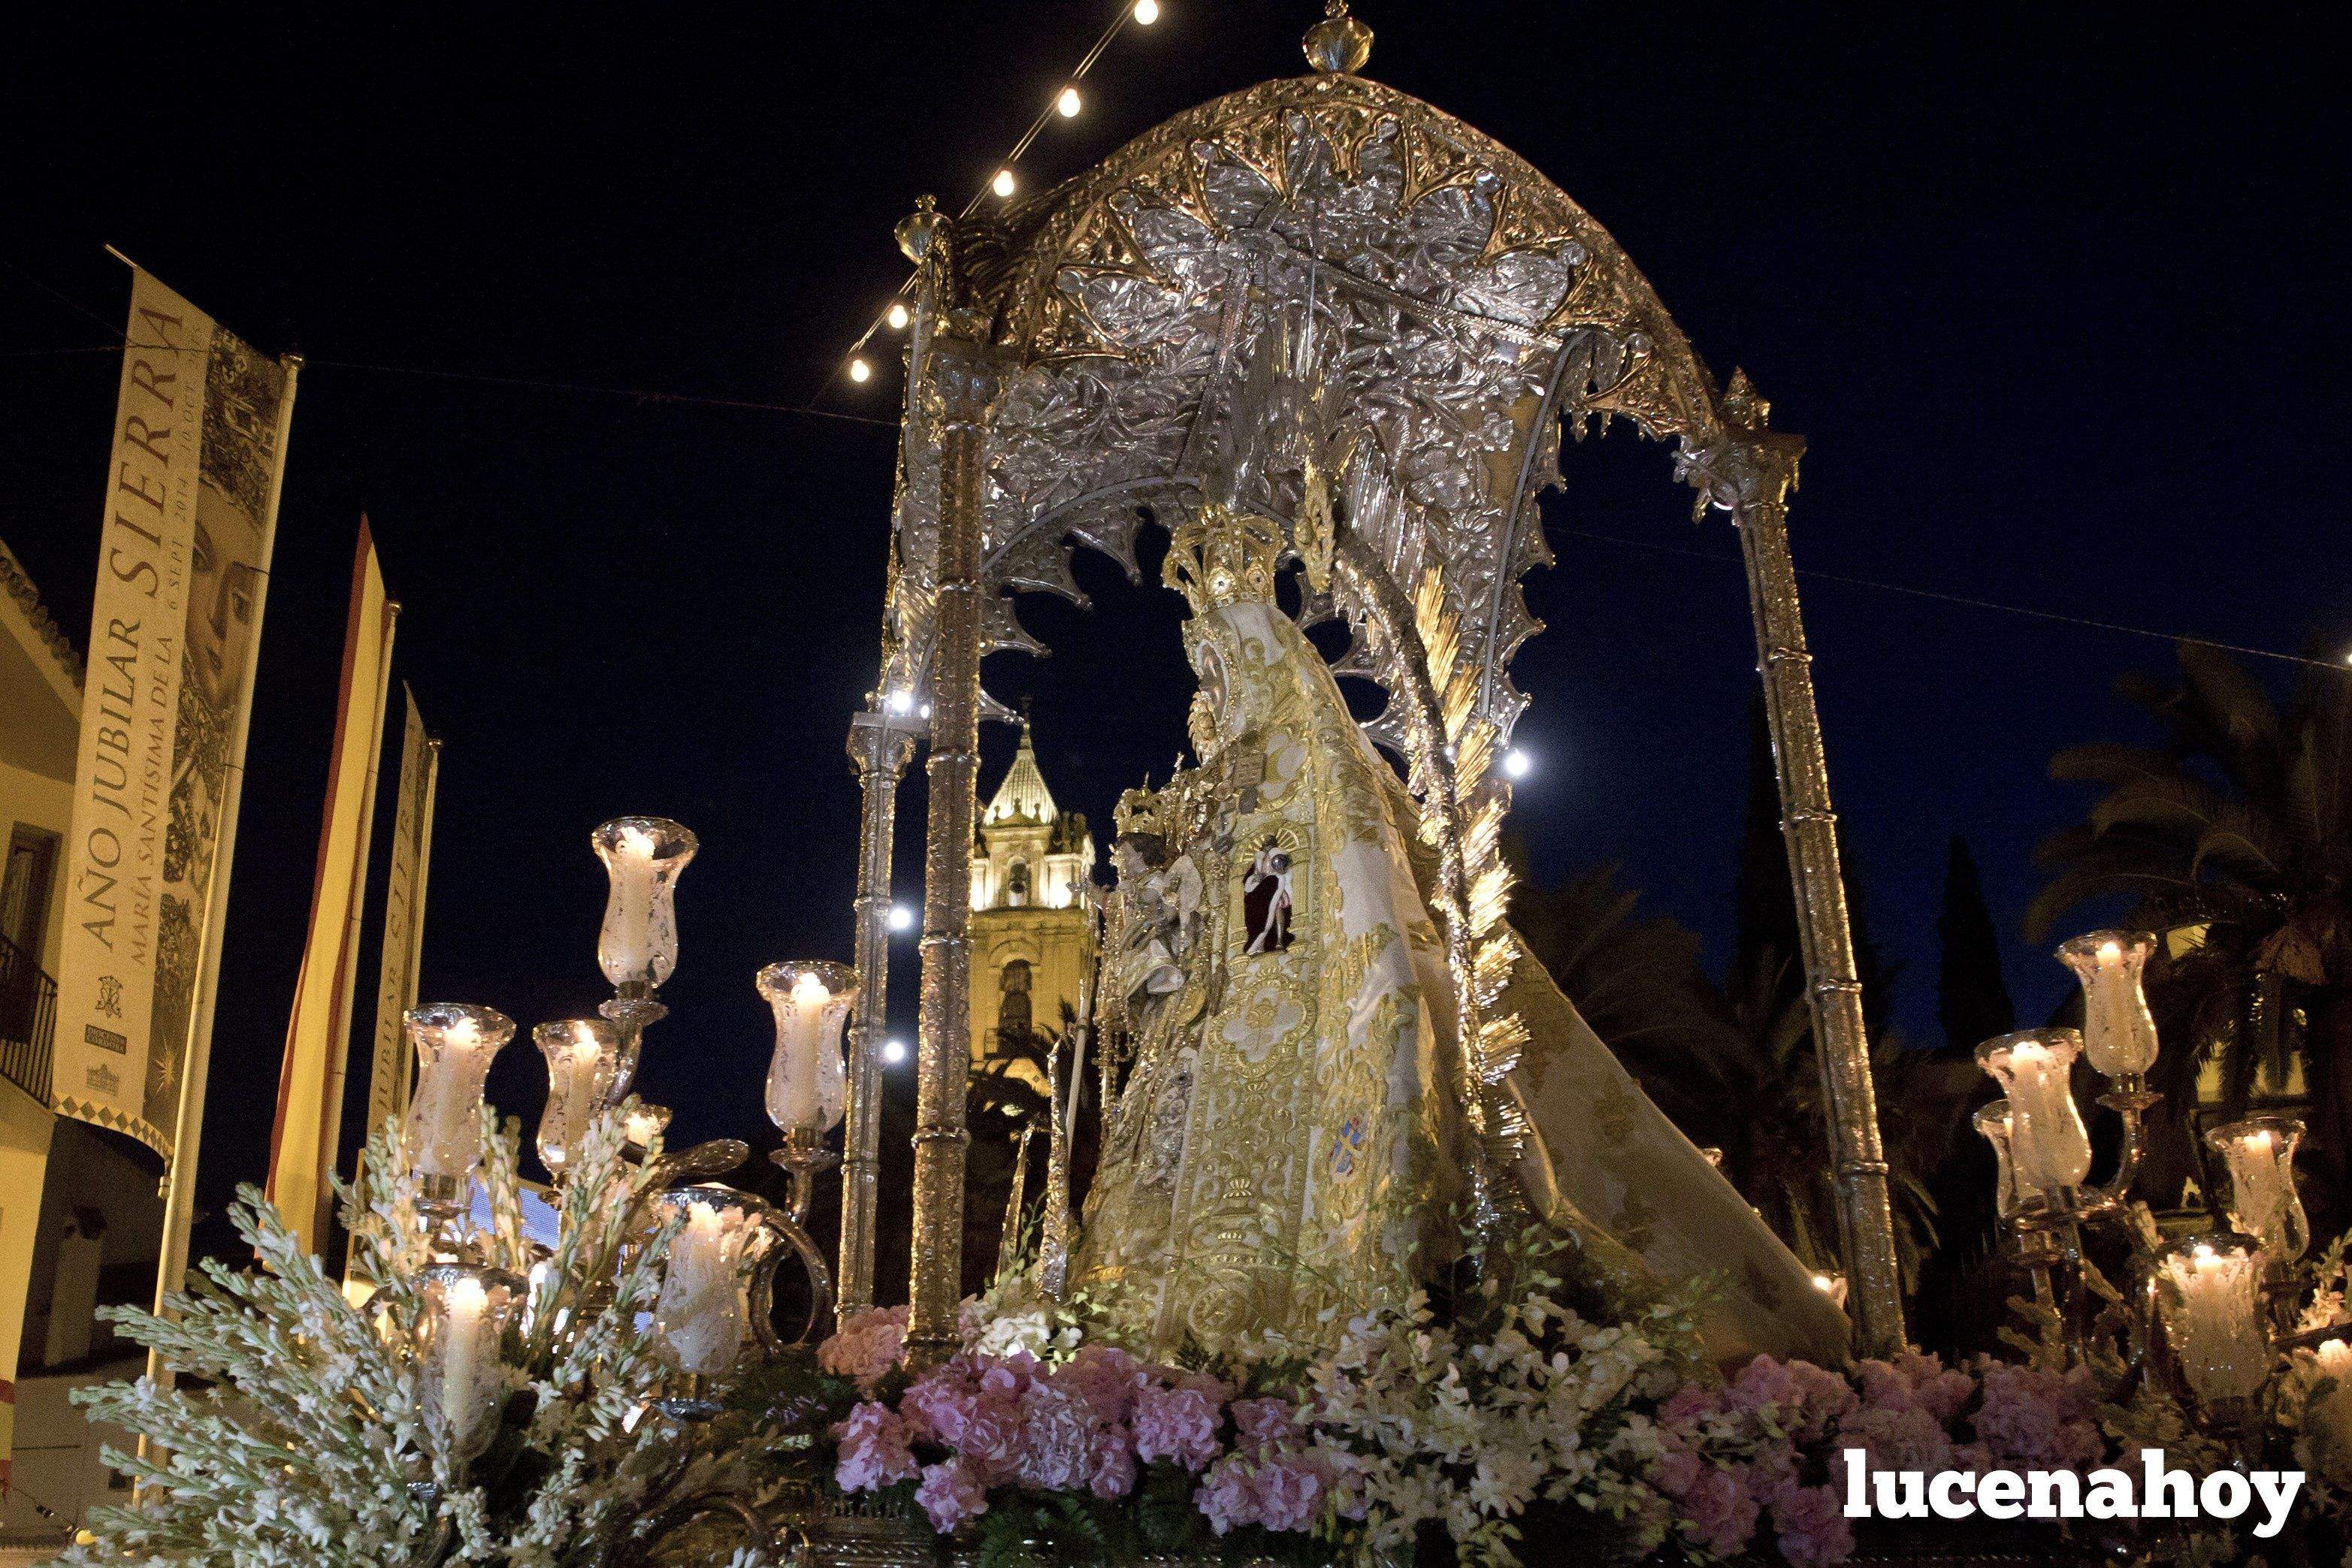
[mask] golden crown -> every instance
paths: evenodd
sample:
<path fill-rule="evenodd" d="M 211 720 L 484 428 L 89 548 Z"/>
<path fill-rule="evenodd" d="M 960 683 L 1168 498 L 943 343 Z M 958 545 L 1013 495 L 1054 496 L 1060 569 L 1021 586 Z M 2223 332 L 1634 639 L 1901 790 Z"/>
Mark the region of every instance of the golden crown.
<path fill-rule="evenodd" d="M 1279 525 L 1268 518 L 1240 512 L 1216 502 L 1205 502 L 1192 517 L 1174 528 L 1163 569 L 1163 581 L 1182 592 L 1195 616 L 1215 607 L 1242 602 L 1274 602 L 1276 567 L 1284 541 Z"/>
<path fill-rule="evenodd" d="M 1114 808 L 1113 818 L 1118 833 L 1122 837 L 1133 833 L 1164 834 L 1166 803 L 1159 793 L 1147 786 L 1124 791 Z"/>

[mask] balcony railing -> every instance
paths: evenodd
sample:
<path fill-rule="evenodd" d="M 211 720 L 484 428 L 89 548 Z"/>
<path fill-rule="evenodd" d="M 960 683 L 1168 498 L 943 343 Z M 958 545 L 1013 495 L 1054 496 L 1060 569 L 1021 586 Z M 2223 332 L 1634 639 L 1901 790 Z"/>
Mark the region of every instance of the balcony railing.
<path fill-rule="evenodd" d="M 57 998 L 56 981 L 42 969 L 36 956 L 0 936 L 0 1073 L 46 1105 L 49 1101 Z"/>

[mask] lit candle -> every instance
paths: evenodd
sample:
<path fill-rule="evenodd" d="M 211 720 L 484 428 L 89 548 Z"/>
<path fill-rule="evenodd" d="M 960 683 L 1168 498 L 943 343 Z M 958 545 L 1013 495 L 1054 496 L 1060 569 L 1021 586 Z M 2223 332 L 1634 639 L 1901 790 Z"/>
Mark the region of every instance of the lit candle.
<path fill-rule="evenodd" d="M 411 1009 L 404 1018 L 417 1060 L 416 1085 L 404 1127 L 404 1138 L 415 1171 L 431 1177 L 462 1181 L 470 1176 L 480 1157 L 479 1111 L 486 1078 L 494 1056 L 513 1035 L 513 1022 L 491 1009 L 446 1003 Z"/>
<path fill-rule="evenodd" d="M 607 981 L 617 987 L 636 981 L 658 988 L 673 974 L 678 952 L 673 898 L 677 878 L 699 848 L 695 835 L 676 822 L 657 818 L 623 818 L 601 825 L 592 836 L 592 845 L 606 867 L 609 882 L 608 900 L 599 941 L 599 962 Z"/>
<path fill-rule="evenodd" d="M 420 1281 L 425 1308 L 420 1361 L 425 1385 L 421 1391 L 426 1409 L 436 1416 L 452 1453 L 460 1459 L 478 1456 L 494 1434 L 501 1391 L 499 1375 L 500 1341 L 528 1291 L 525 1281 L 505 1272 L 463 1265 L 436 1265 L 425 1270 Z"/>
<path fill-rule="evenodd" d="M 2272 1354 L 2260 1326 L 2257 1261 L 2242 1237 L 2223 1236 L 2194 1239 L 2177 1244 L 2165 1254 L 2160 1264 L 2166 1333 L 2191 1391 L 2204 1403 L 2251 1396 L 2267 1382 Z"/>
<path fill-rule="evenodd" d="M 2084 994 L 2084 1015 L 2083 1031 L 2086 1057 L 2095 1070 L 2109 1079 L 2144 1075 L 2158 1057 L 2158 1038 L 2142 986 L 2145 965 L 2154 950 L 2154 938 L 2144 933 L 2098 930 L 2062 944 L 2056 956 L 2075 974 Z"/>
<path fill-rule="evenodd" d="M 2307 1218 L 2294 1178 L 2294 1157 L 2305 1127 L 2294 1117 L 2263 1115 L 2213 1128 L 2207 1135 L 2208 1144 L 2223 1158 L 2231 1183 L 2230 1218 L 2235 1229 L 2256 1238 L 2272 1261 L 2284 1263 L 2300 1257 L 2309 1241 Z"/>
<path fill-rule="evenodd" d="M 854 974 L 843 966 L 827 963 L 772 964 L 760 972 L 756 988 L 772 1003 L 777 1036 L 767 1082 L 766 1106 L 772 1122 L 782 1130 L 823 1134 L 842 1121 L 845 1107 L 845 1084 L 841 1045 L 841 1031 L 856 990 Z"/>
<path fill-rule="evenodd" d="M 617 1063 L 618 1034 L 612 1023 L 603 1019 L 577 1019 L 541 1024 L 534 1031 L 534 1039 L 547 1061 L 548 1094 L 535 1139 L 541 1159 L 550 1172 L 560 1176 L 573 1157 L 609 1087 Z"/>
<path fill-rule="evenodd" d="M 721 1186 L 688 1187 L 663 1196 L 664 1207 L 686 1206 L 685 1220 L 669 1243 L 663 1282 L 654 1313 L 654 1328 L 666 1359 L 681 1371 L 694 1375 L 712 1375 L 730 1370 L 741 1354 L 748 1325 L 741 1262 L 750 1220 L 734 1194 Z"/>
<path fill-rule="evenodd" d="M 2088 1176 L 2092 1155 L 2087 1132 L 2071 1092 L 2070 1071 L 2081 1045 L 2079 1034 L 2070 1030 L 2047 1030 L 1999 1036 L 1978 1048 L 1979 1064 L 2003 1087 L 2010 1113 L 2010 1156 L 2020 1183 L 2042 1190 L 2079 1186 Z"/>
<path fill-rule="evenodd" d="M 623 1132 L 625 1139 L 632 1147 L 641 1150 L 648 1149 L 654 1139 L 665 1130 L 671 1117 L 671 1112 L 666 1107 L 640 1105 L 625 1113 L 623 1119 Z"/>

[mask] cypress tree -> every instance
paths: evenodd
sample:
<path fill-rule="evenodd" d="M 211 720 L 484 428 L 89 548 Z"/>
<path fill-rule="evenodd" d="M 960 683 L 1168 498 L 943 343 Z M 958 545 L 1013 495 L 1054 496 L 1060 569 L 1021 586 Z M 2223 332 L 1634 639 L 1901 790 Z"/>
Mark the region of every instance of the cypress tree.
<path fill-rule="evenodd" d="M 1941 946 L 1938 982 L 1938 1018 L 1943 1029 L 1945 1054 L 1965 1058 L 1981 1040 L 2015 1029 L 2015 1009 L 2003 977 L 1996 928 L 1985 900 L 1979 870 L 1964 838 L 1955 833 L 1950 839 L 1938 931 Z"/>

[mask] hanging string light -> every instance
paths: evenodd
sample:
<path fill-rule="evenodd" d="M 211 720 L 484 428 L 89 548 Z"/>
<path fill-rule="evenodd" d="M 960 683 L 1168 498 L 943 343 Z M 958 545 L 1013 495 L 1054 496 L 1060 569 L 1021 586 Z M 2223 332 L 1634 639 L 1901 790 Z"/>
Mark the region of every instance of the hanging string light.
<path fill-rule="evenodd" d="M 1066 84 L 1029 126 L 985 186 L 965 205 L 960 216 L 970 217 L 992 193 L 999 200 L 1011 200 L 1018 187 L 1014 168 L 1050 120 L 1076 118 L 1085 105 L 1077 83 L 1087 74 L 1119 32 L 1130 22 L 1145 27 L 1155 24 L 1161 14 L 1159 0 L 1122 0 L 1117 13 L 1068 76 Z M 875 334 L 887 324 L 891 330 L 904 330 L 911 317 L 908 300 L 914 283 L 911 277 L 886 308 L 854 342 L 846 364 L 851 382 L 863 385 L 872 378 L 873 370 L 863 352 Z"/>

